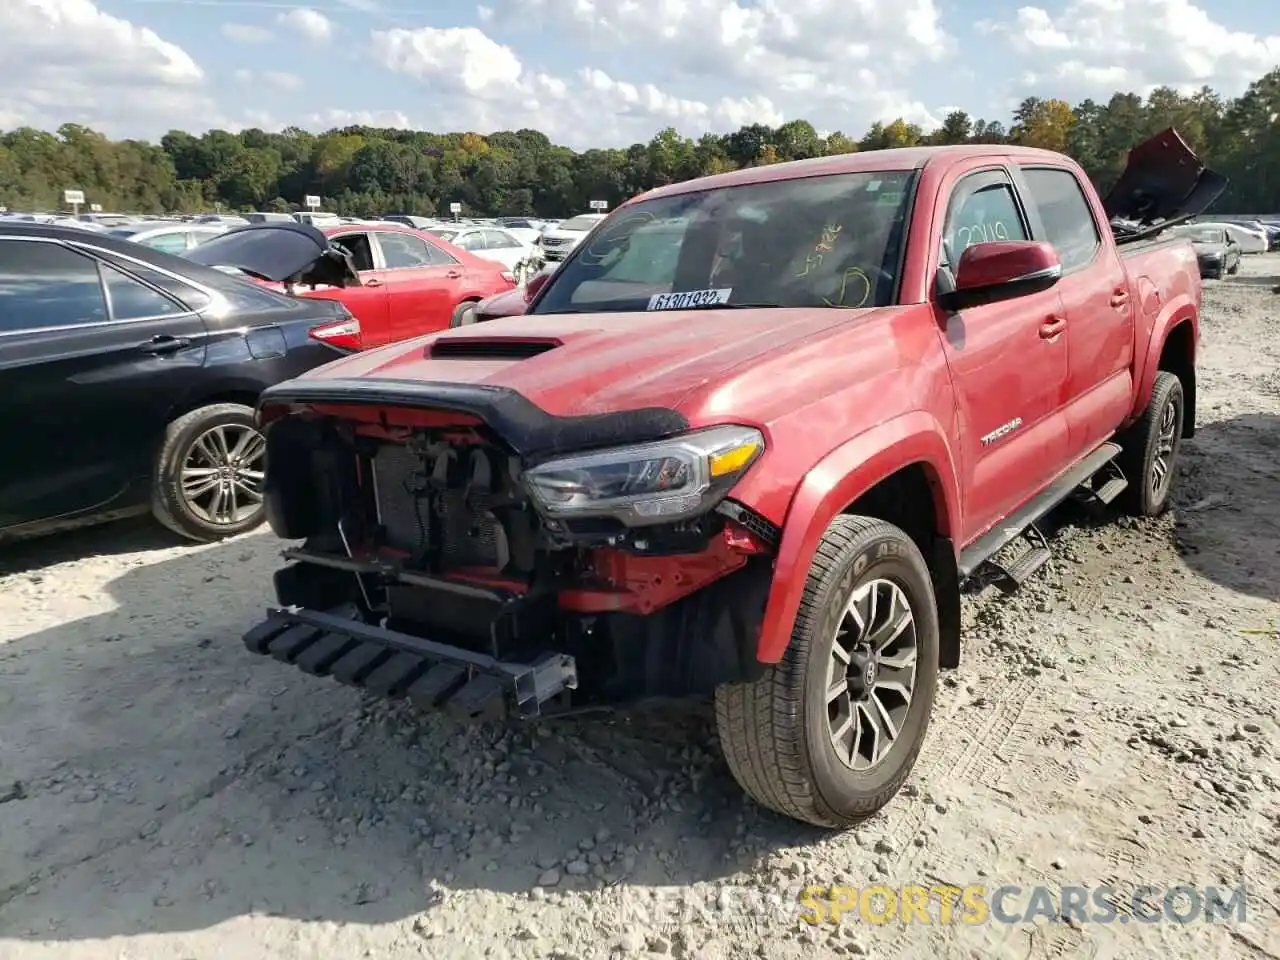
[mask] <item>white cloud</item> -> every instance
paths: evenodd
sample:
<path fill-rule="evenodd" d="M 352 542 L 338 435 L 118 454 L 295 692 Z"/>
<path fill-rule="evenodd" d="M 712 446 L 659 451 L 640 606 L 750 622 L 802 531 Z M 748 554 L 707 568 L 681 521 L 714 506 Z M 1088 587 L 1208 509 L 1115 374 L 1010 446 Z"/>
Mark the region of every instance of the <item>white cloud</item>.
<path fill-rule="evenodd" d="M 478 20 L 483 24 L 488 24 L 494 19 L 495 11 L 490 7 L 481 5 L 476 8 Z"/>
<path fill-rule="evenodd" d="M 670 83 L 706 98 L 708 91 L 748 104 L 764 100 L 790 117 L 802 116 L 831 129 L 860 130 L 873 121 L 898 117 L 930 127 L 937 124 L 937 113 L 905 92 L 919 77 L 920 68 L 949 59 L 957 48 L 954 39 L 944 30 L 936 0 L 701 0 L 496 0 L 500 21 L 514 26 L 540 22 L 549 31 L 567 31 L 601 54 L 641 49 L 665 60 Z"/>
<path fill-rule="evenodd" d="M 299 125 L 306 129 L 317 131 L 354 126 L 363 126 L 398 129 L 416 129 L 415 124 L 402 112 L 394 110 L 356 110 L 330 109 L 326 111 L 307 115 Z"/>
<path fill-rule="evenodd" d="M 274 36 L 269 29 L 259 26 L 235 23 L 226 23 L 220 28 L 222 35 L 235 42 L 247 44 L 262 44 L 270 41 Z"/>
<path fill-rule="evenodd" d="M 103 12 L 90 0 L 1 0 L 0 5 L 0 59 L 9 82 L 0 85 L 0 128 L 26 124 L 52 129 L 67 121 L 90 125 L 109 135 L 157 135 L 172 127 L 190 126 L 193 116 L 212 126 L 222 119 L 204 87 L 204 73 L 188 53 L 151 30 Z"/>
<path fill-rule="evenodd" d="M 479 29 L 469 27 L 444 29 L 424 28 L 413 30 L 398 28 L 373 33 L 373 53 L 388 69 L 422 80 L 428 80 L 437 86 L 476 96 L 494 93 L 501 95 L 517 84 L 523 68 L 514 51 L 493 41 Z"/>
<path fill-rule="evenodd" d="M 1064 99 L 1108 95 L 1118 89 L 1145 93 L 1162 84 L 1189 92 L 1207 84 L 1224 95 L 1237 95 L 1251 82 L 1280 63 L 1280 36 L 1266 36 L 1227 28 L 1189 0 L 1070 0 L 1056 16 L 1040 7 L 1021 7 L 1013 24 L 985 24 L 986 32 L 1002 36 L 1013 50 L 1025 58 L 1030 68 L 1022 77 L 1025 87 L 1049 88 Z"/>
<path fill-rule="evenodd" d="M 747 122 L 781 123 L 782 115 L 766 96 L 724 97 L 707 101 L 677 96 L 652 84 L 636 84 L 622 80 L 601 69 L 585 68 L 567 77 L 527 69 L 513 50 L 496 42 L 476 28 L 395 29 L 373 32 L 373 53 L 388 69 L 423 82 L 433 94 L 439 95 L 446 115 L 438 118 L 435 127 L 489 132 L 495 129 L 537 128 L 554 140 L 579 147 L 646 140 L 667 124 L 694 135 L 714 129 L 733 129 Z"/>
<path fill-rule="evenodd" d="M 295 8 L 279 15 L 277 21 L 288 29 L 296 31 L 313 44 L 320 45 L 327 44 L 333 37 L 333 24 L 323 13 L 307 8 Z"/>

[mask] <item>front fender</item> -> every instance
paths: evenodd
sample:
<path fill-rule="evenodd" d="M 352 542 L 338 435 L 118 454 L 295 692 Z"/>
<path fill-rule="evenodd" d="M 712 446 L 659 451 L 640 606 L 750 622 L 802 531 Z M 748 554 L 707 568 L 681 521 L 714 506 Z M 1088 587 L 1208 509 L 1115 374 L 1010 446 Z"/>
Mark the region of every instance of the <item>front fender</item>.
<path fill-rule="evenodd" d="M 959 528 L 957 471 L 947 437 L 935 419 L 926 412 L 915 411 L 877 425 L 832 451 L 805 475 L 788 508 L 774 567 L 773 578 L 761 628 L 757 657 L 763 663 L 778 663 L 789 644 L 810 566 L 818 545 L 830 522 L 858 497 L 898 470 L 913 464 L 922 463 L 930 475 L 940 535 L 949 536 Z"/>

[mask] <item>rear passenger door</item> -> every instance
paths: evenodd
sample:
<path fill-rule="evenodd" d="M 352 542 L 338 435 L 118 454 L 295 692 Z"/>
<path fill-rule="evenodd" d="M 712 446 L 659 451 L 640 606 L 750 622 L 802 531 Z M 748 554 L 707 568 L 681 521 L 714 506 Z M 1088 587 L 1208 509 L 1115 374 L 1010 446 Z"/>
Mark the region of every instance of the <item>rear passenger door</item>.
<path fill-rule="evenodd" d="M 1044 328 L 1061 315 L 1061 301 L 1055 289 L 946 314 L 939 308 L 944 348 L 952 374 L 961 422 L 965 515 L 969 523 L 962 535 L 966 544 L 1014 510 L 1065 466 L 1067 436 L 1063 408 L 1068 366 L 1067 344 L 1061 335 L 1045 338 Z M 1006 169 L 986 167 L 959 175 L 947 195 L 938 270 L 953 272 L 964 250 L 978 243 L 1031 239 L 1031 226 Z"/>
<path fill-rule="evenodd" d="M 207 332 L 199 313 L 145 281 L 56 240 L 0 238 L 0 419 L 7 425 L 0 447 L 0 528 L 108 506 L 132 487 L 146 483 L 170 413 L 204 365 Z"/>
<path fill-rule="evenodd" d="M 1063 276 L 1057 287 L 1063 302 L 1069 368 L 1065 392 L 1065 405 L 1073 459 L 1087 454 L 1110 435 L 1108 426 L 1122 422 L 1132 405 L 1134 332 L 1128 275 L 1113 244 L 1105 242 L 1084 187 L 1071 168 L 1027 164 L 1020 168 L 1022 195 L 1026 197 L 1036 237 L 1053 244 L 1062 263 Z"/>
<path fill-rule="evenodd" d="M 440 249 L 412 233 L 393 231 L 381 231 L 376 234 L 381 250 L 390 299 L 390 332 L 392 341 L 405 340 L 431 332 L 448 328 L 453 310 L 461 298 L 464 273 L 460 266 Z"/>

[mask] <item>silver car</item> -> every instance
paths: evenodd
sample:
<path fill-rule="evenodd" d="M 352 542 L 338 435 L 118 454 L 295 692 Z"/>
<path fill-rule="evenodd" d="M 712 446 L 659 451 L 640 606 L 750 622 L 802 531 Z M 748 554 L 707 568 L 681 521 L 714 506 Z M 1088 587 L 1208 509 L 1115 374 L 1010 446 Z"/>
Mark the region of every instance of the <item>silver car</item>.
<path fill-rule="evenodd" d="M 209 223 L 194 223 L 182 222 L 160 223 L 153 221 L 134 223 L 107 231 L 110 236 L 132 241 L 163 252 L 180 255 L 204 242 L 225 232 L 228 226 Z"/>

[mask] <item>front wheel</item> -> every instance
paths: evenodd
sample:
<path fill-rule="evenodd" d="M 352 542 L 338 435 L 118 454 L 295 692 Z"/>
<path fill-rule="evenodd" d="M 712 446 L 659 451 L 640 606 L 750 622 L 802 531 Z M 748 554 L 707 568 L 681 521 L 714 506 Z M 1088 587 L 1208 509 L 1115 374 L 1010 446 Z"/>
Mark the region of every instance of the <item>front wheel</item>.
<path fill-rule="evenodd" d="M 936 601 L 927 565 L 915 543 L 901 529 L 878 519 L 846 515 L 835 518 L 819 545 L 808 576 L 790 644 L 781 661 L 754 682 L 723 685 L 716 692 L 717 730 L 729 768 L 746 793 L 762 806 L 804 822 L 828 828 L 845 828 L 877 812 L 897 794 L 913 767 L 926 734 L 937 682 L 939 633 Z"/>
<path fill-rule="evenodd" d="M 1184 393 L 1180 379 L 1169 371 L 1159 371 L 1156 376 L 1147 408 L 1139 419 L 1127 429 L 1121 442 L 1123 449 L 1118 462 L 1130 484 L 1122 494 L 1121 505 L 1131 515 L 1153 518 L 1168 509 L 1183 430 L 1184 412 Z"/>
<path fill-rule="evenodd" d="M 198 542 L 211 542 L 251 530 L 264 520 L 263 486 L 266 442 L 256 426 L 253 409 L 236 403 L 220 403 L 198 408 L 174 420 L 167 429 L 157 461 L 152 496 L 152 512 L 160 522 L 177 533 Z"/>

